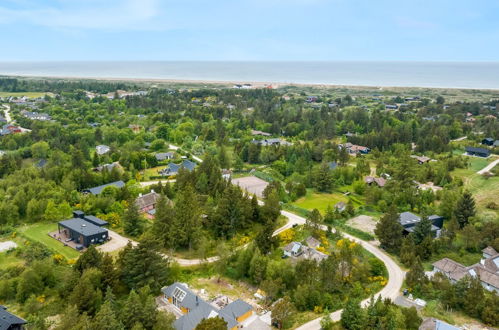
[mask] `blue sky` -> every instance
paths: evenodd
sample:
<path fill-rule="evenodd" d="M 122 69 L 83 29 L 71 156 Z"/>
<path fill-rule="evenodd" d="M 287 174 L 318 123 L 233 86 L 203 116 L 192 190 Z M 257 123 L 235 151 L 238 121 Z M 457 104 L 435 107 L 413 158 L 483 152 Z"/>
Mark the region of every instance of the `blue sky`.
<path fill-rule="evenodd" d="M 321 60 L 480 61 L 499 61 L 499 1 L 492 0 L 267 0 L 65 0 L 0 0 L 0 28 L 1 34 L 0 61 L 17 60 Z"/>

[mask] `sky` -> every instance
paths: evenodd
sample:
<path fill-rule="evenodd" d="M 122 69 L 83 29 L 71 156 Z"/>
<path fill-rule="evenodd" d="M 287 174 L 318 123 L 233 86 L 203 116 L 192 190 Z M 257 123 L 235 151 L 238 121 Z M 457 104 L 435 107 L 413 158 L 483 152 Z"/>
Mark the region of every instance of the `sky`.
<path fill-rule="evenodd" d="M 218 0 L 0 0 L 0 61 L 119 60 L 276 61 L 499 61 L 499 0 Z"/>

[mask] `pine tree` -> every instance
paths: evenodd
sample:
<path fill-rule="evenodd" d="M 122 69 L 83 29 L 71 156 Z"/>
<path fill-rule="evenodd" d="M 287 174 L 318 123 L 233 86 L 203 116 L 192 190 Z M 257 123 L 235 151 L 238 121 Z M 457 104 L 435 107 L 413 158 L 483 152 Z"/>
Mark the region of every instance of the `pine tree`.
<path fill-rule="evenodd" d="M 155 217 L 153 225 L 153 231 L 152 231 L 161 243 L 161 245 L 167 248 L 172 248 L 176 246 L 174 231 L 175 220 L 175 216 L 174 209 L 171 203 L 165 196 L 161 195 L 156 205 L 156 210 Z"/>
<path fill-rule="evenodd" d="M 408 235 L 403 239 L 400 251 L 400 255 L 401 261 L 405 266 L 410 267 L 413 263 L 416 256 L 416 246 L 412 237 L 412 235 Z"/>
<path fill-rule="evenodd" d="M 94 318 L 92 322 L 92 326 L 94 329 L 105 330 L 119 330 L 124 329 L 123 325 L 118 320 L 112 307 L 110 302 L 106 301 L 101 307 L 99 311 Z"/>
<path fill-rule="evenodd" d="M 85 270 L 89 268 L 94 268 L 99 269 L 102 263 L 103 259 L 103 254 L 96 249 L 94 245 L 90 245 L 84 253 L 79 257 L 74 266 L 75 270 L 79 271 L 80 275 Z"/>
<path fill-rule="evenodd" d="M 343 310 L 341 316 L 341 324 L 345 329 L 350 330 L 359 330 L 364 329 L 365 325 L 364 326 L 365 320 L 365 312 L 361 307 L 359 301 L 354 299 L 350 299 Z"/>
<path fill-rule="evenodd" d="M 175 241 L 177 241 L 179 246 L 191 248 L 195 246 L 201 234 L 201 212 L 197 196 L 192 186 L 188 185 L 181 191 L 180 190 L 174 207 L 175 215 L 175 221 L 173 231 L 175 237 Z"/>
<path fill-rule="evenodd" d="M 153 292 L 159 292 L 163 284 L 168 282 L 169 276 L 169 265 L 168 260 L 156 252 L 158 247 L 156 241 L 151 237 L 145 237 L 136 247 L 132 247 L 130 243 L 120 252 L 118 260 L 119 269 L 122 281 L 131 289 L 139 288 L 148 285 Z"/>
<path fill-rule="evenodd" d="M 464 227 L 469 223 L 469 219 L 474 216 L 476 212 L 475 205 L 475 201 L 471 194 L 467 191 L 465 191 L 458 202 L 455 212 L 455 216 L 459 224 L 460 228 Z"/>
<path fill-rule="evenodd" d="M 414 230 L 412 234 L 413 234 L 414 241 L 416 245 L 419 245 L 427 236 L 431 236 L 431 232 L 432 224 L 430 220 L 429 220 L 427 216 L 423 216 L 421 220 L 415 225 Z"/>
<path fill-rule="evenodd" d="M 333 186 L 333 184 L 331 172 L 328 164 L 324 162 L 324 163 L 321 164 L 319 168 L 315 170 L 314 175 L 314 185 L 317 190 L 321 192 L 330 192 Z"/>
<path fill-rule="evenodd" d="M 125 233 L 132 236 L 139 236 L 143 231 L 143 222 L 136 203 L 132 198 L 128 202 L 128 208 L 123 217 L 123 225 Z"/>
<path fill-rule="evenodd" d="M 399 216 L 394 206 L 391 206 L 387 213 L 382 216 L 376 226 L 375 232 L 380 242 L 382 247 L 391 252 L 397 252 L 400 247 L 402 240 L 402 236 L 403 228 L 399 221 Z"/>
<path fill-rule="evenodd" d="M 415 290 L 419 289 L 421 285 L 425 284 L 427 279 L 420 259 L 419 257 L 416 257 L 409 271 L 407 272 L 406 277 L 406 282 L 409 287 Z"/>

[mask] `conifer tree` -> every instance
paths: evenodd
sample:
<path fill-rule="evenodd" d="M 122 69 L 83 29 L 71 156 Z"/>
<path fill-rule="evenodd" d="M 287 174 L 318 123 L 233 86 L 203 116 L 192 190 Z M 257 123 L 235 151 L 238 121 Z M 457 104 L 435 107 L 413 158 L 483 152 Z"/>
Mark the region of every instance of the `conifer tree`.
<path fill-rule="evenodd" d="M 466 190 L 458 201 L 457 206 L 455 212 L 455 216 L 459 224 L 460 228 L 465 227 L 469 223 L 469 219 L 474 216 L 476 212 L 474 199 L 471 194 Z"/>
<path fill-rule="evenodd" d="M 341 317 L 341 324 L 345 329 L 350 330 L 359 330 L 364 329 L 365 315 L 364 311 L 361 307 L 359 301 L 354 299 L 349 299 L 345 307 L 342 312 Z"/>
<path fill-rule="evenodd" d="M 94 318 L 92 322 L 92 326 L 94 329 L 105 330 L 120 330 L 124 329 L 123 325 L 118 320 L 112 307 L 110 302 L 106 301 L 101 307 L 99 311 Z"/>
<path fill-rule="evenodd" d="M 380 219 L 376 226 L 375 232 L 380 242 L 382 247 L 391 252 L 397 252 L 400 247 L 402 240 L 402 236 L 403 228 L 399 221 L 399 216 L 395 207 L 393 205 Z"/>
<path fill-rule="evenodd" d="M 201 212 L 197 196 L 191 185 L 187 185 L 183 190 L 179 191 L 174 208 L 175 216 L 175 220 L 173 234 L 179 246 L 191 248 L 195 246 L 201 234 Z"/>
<path fill-rule="evenodd" d="M 139 236 L 143 231 L 143 225 L 141 216 L 138 209 L 137 205 L 133 199 L 129 199 L 128 202 L 128 208 L 123 217 L 123 225 L 125 233 L 132 236 Z"/>

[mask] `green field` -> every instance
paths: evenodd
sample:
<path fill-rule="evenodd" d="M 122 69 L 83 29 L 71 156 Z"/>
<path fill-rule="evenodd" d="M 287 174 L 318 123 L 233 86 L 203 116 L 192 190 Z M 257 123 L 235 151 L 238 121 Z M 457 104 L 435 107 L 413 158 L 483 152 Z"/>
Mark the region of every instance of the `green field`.
<path fill-rule="evenodd" d="M 485 159 L 473 157 L 470 157 L 470 163 L 467 169 L 457 169 L 450 174 L 454 177 L 461 178 L 465 186 L 473 195 L 477 204 L 478 214 L 480 217 L 492 219 L 499 219 L 499 211 L 485 208 L 491 202 L 497 202 L 497 197 L 499 194 L 499 177 L 495 176 L 490 178 L 486 178 L 476 173 L 478 171 L 494 160 L 495 159 Z"/>
<path fill-rule="evenodd" d="M 47 93 L 41 92 L 0 92 L 0 97 L 7 97 L 11 96 L 14 97 L 20 97 L 25 96 L 31 98 L 36 98 L 44 96 Z"/>
<path fill-rule="evenodd" d="M 50 237 L 48 234 L 49 233 L 57 230 L 57 223 L 36 223 L 38 224 L 26 225 L 20 228 L 20 233 L 27 238 L 31 240 L 39 242 L 43 244 L 48 248 L 54 252 L 63 255 L 65 258 L 70 259 L 76 258 L 81 254 L 72 248 L 64 245 L 56 239 Z"/>
<path fill-rule="evenodd" d="M 317 193 L 307 189 L 307 193 L 305 197 L 300 198 L 294 202 L 292 204 L 302 208 L 311 210 L 315 208 L 319 210 L 322 213 L 324 213 L 329 205 L 333 206 L 339 202 L 343 202 L 347 203 L 349 198 L 340 193 L 330 193 L 332 194 L 324 193 Z"/>

